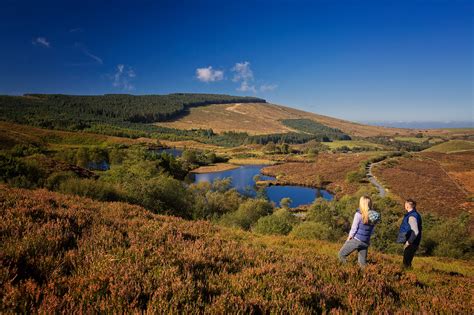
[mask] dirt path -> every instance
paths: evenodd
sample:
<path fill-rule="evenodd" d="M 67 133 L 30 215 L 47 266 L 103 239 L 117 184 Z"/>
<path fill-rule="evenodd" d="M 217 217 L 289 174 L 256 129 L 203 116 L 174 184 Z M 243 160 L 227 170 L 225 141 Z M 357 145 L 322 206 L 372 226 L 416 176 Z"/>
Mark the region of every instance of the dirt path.
<path fill-rule="evenodd" d="M 383 186 L 376 178 L 373 174 L 372 169 L 375 164 L 379 163 L 381 162 L 376 162 L 378 163 L 371 163 L 367 168 L 367 176 L 370 182 L 378 189 L 380 198 L 381 197 L 385 197 L 386 195 L 386 190 Z"/>

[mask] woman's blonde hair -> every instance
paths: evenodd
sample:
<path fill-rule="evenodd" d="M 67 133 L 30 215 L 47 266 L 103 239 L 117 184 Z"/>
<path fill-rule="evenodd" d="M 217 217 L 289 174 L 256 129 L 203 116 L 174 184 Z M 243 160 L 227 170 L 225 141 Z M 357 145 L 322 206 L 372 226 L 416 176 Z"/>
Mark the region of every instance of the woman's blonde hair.
<path fill-rule="evenodd" d="M 361 213 L 362 217 L 362 220 L 364 224 L 368 224 L 369 220 L 369 211 L 372 207 L 372 202 L 369 196 L 363 196 L 360 198 L 359 205 L 359 209 Z"/>

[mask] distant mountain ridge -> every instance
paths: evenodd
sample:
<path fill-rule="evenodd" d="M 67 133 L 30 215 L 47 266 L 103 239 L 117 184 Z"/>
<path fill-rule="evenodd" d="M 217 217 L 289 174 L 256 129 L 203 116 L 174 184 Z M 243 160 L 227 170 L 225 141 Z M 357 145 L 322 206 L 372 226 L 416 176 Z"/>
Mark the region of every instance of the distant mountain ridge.
<path fill-rule="evenodd" d="M 456 128 L 474 128 L 474 121 L 450 121 L 446 122 L 440 121 L 405 121 L 407 122 L 399 121 L 362 121 L 362 123 L 375 126 L 388 127 L 400 128 L 419 129 L 433 129 Z"/>

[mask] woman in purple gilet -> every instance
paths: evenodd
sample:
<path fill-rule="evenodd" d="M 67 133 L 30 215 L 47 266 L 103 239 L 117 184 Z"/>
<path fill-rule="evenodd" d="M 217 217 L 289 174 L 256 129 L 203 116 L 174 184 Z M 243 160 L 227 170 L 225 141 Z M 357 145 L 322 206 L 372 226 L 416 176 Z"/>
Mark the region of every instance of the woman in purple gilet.
<path fill-rule="evenodd" d="M 358 263 L 362 268 L 366 266 L 368 249 L 370 242 L 370 238 L 374 230 L 375 225 L 370 223 L 369 218 L 369 211 L 372 207 L 372 202 L 370 198 L 366 196 L 361 196 L 359 203 L 359 208 L 355 213 L 351 229 L 348 237 L 345 243 L 340 250 L 339 255 L 339 260 L 345 264 L 347 256 L 356 250 L 358 251 Z"/>

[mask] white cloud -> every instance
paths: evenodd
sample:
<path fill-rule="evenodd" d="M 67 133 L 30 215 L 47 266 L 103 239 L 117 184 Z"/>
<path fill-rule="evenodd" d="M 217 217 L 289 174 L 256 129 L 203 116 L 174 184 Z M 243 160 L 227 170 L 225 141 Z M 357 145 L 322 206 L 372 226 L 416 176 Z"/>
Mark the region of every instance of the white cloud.
<path fill-rule="evenodd" d="M 219 81 L 223 80 L 224 74 L 225 73 L 221 70 L 213 70 L 212 66 L 210 66 L 206 68 L 197 68 L 196 71 L 196 78 L 199 80 L 203 82 L 212 82 Z"/>
<path fill-rule="evenodd" d="M 232 81 L 238 83 L 239 85 L 236 90 L 242 92 L 251 92 L 255 94 L 259 91 L 264 92 L 272 91 L 276 89 L 278 85 L 269 83 L 261 84 L 258 88 L 254 82 L 255 80 L 253 71 L 252 71 L 250 62 L 244 61 L 233 64 L 235 65 L 229 70 L 233 73 Z M 196 78 L 203 82 L 212 82 L 217 81 L 224 80 L 224 71 L 220 70 L 214 70 L 212 66 L 208 66 L 210 67 L 196 69 Z"/>
<path fill-rule="evenodd" d="M 275 90 L 278 86 L 279 85 L 273 84 L 262 84 L 260 87 L 260 91 L 263 92 L 271 91 Z"/>
<path fill-rule="evenodd" d="M 249 91 L 254 93 L 258 92 L 257 91 L 254 85 L 248 85 L 250 84 L 246 81 L 242 81 L 240 85 L 237 89 L 238 91 L 245 92 Z"/>
<path fill-rule="evenodd" d="M 136 74 L 134 70 L 130 67 L 123 64 L 118 64 L 116 68 L 117 69 L 114 75 L 113 76 L 113 86 L 124 90 L 128 90 L 129 91 L 134 89 L 134 86 L 130 81 L 136 77 Z"/>
<path fill-rule="evenodd" d="M 32 44 L 35 45 L 41 45 L 41 46 L 49 48 L 50 46 L 50 42 L 44 37 L 38 37 L 32 41 Z"/>
<path fill-rule="evenodd" d="M 240 82 L 240 86 L 236 89 L 239 91 L 244 92 L 250 91 L 254 93 L 256 93 L 257 92 L 255 86 L 250 84 L 254 79 L 253 72 L 250 67 L 250 63 L 247 61 L 239 63 L 238 64 L 237 62 L 231 70 L 234 74 L 232 81 L 236 82 Z"/>
<path fill-rule="evenodd" d="M 235 64 L 231 71 L 235 72 L 233 79 L 234 82 L 245 81 L 251 81 L 255 78 L 253 76 L 253 72 L 250 67 L 250 63 L 247 61 L 244 62 Z"/>

